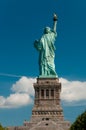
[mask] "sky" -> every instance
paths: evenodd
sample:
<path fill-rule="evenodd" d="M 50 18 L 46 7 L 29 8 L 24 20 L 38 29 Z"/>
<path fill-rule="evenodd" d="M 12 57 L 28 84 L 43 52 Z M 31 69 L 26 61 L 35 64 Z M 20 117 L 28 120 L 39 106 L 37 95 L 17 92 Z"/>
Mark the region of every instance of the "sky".
<path fill-rule="evenodd" d="M 55 65 L 58 76 L 62 85 L 61 99 L 64 112 L 65 119 L 74 122 L 75 118 L 86 109 L 86 51 L 86 1 L 84 0 L 55 0 L 24 0 L 4 0 L 0 2 L 0 123 L 5 126 L 11 126 L 22 125 L 24 120 L 30 120 L 33 106 L 34 102 L 34 94 L 33 83 L 36 82 L 36 78 L 39 74 L 38 57 L 38 53 L 34 47 L 34 41 L 42 36 L 44 27 L 48 26 L 52 28 L 53 24 L 53 15 L 55 12 L 58 16 L 57 33 L 58 35 L 55 44 L 56 48 L 55 55 Z"/>

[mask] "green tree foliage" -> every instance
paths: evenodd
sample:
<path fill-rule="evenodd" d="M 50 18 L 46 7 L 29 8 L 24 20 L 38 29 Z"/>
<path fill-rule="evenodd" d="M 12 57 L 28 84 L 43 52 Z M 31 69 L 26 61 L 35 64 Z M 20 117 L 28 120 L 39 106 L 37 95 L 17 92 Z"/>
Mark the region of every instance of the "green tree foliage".
<path fill-rule="evenodd" d="M 84 112 L 80 115 L 78 116 L 76 120 L 72 125 L 70 129 L 71 130 L 86 130 L 86 111 Z"/>
<path fill-rule="evenodd" d="M 0 130 L 5 130 L 5 129 L 0 123 Z"/>

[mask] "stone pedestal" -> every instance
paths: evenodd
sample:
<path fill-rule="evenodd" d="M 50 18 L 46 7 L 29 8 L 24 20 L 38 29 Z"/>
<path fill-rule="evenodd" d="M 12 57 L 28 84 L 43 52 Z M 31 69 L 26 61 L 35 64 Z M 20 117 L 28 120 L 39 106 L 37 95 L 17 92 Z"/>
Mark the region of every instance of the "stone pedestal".
<path fill-rule="evenodd" d="M 32 112 L 32 117 L 30 122 L 26 125 L 24 122 L 24 125 L 29 127 L 30 129 L 30 130 L 34 129 L 32 130 L 68 130 L 70 127 L 70 123 L 69 121 L 65 121 L 64 118 L 63 114 L 63 110 L 60 103 L 60 97 L 61 87 L 61 83 L 60 83 L 58 78 L 37 78 L 37 82 L 34 84 L 35 94 L 34 106 Z"/>
<path fill-rule="evenodd" d="M 60 104 L 60 98 L 61 86 L 61 82 L 60 84 L 57 78 L 53 79 L 44 78 L 43 80 L 43 78 L 39 79 L 41 78 L 37 79 L 37 83 L 34 84 L 35 94 L 34 109 L 33 107 L 32 114 L 32 122 L 38 122 L 44 120 L 60 121 L 63 121 L 64 119 L 63 115 L 63 111 Z"/>
<path fill-rule="evenodd" d="M 64 118 L 63 114 L 63 110 L 60 103 L 60 97 L 61 87 L 61 83 L 60 83 L 58 78 L 37 78 L 37 82 L 35 83 L 34 84 L 35 95 L 34 106 L 32 112 L 32 116 L 30 122 L 24 121 L 24 126 L 11 128 L 11 130 L 69 130 L 70 126 L 70 122 L 69 121 L 65 121 Z"/>

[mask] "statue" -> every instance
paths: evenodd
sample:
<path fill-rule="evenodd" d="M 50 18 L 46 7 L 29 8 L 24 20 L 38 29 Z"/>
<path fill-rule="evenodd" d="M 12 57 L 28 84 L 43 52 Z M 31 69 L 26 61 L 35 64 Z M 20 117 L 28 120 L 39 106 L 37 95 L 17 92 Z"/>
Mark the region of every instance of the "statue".
<path fill-rule="evenodd" d="M 54 14 L 53 18 L 54 26 L 53 24 L 53 29 L 52 29 L 49 27 L 45 27 L 44 32 L 44 33 L 40 39 L 39 40 L 35 40 L 34 44 L 35 48 L 39 51 L 39 70 L 40 74 L 39 77 L 57 77 L 57 73 L 56 75 L 54 60 L 55 56 L 55 49 L 56 49 L 54 44 L 57 34 L 56 32 L 57 18 L 56 14 Z"/>

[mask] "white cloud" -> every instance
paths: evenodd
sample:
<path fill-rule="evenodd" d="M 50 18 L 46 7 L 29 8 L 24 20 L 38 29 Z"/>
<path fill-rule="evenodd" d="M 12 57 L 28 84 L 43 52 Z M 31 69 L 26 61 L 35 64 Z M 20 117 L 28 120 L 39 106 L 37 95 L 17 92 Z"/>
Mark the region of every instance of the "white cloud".
<path fill-rule="evenodd" d="M 34 78 L 21 77 L 16 83 L 12 85 L 11 89 L 13 93 L 12 93 L 7 97 L 6 98 L 2 96 L 0 96 L 0 108 L 15 108 L 27 105 L 33 103 L 33 99 L 34 93 L 33 83 L 35 83 L 36 79 Z"/>
<path fill-rule="evenodd" d="M 0 96 L 0 107 L 2 107 L 5 102 L 5 98 L 2 96 Z"/>
<path fill-rule="evenodd" d="M 29 104 L 33 103 L 33 99 L 34 93 L 33 83 L 37 82 L 36 81 L 36 79 L 34 78 L 28 78 L 24 76 L 20 78 L 16 83 L 12 85 L 11 90 L 12 92 L 8 97 L 0 96 L 0 108 L 15 108 L 25 106 Z M 70 81 L 66 79 L 62 78 L 60 78 L 60 81 L 62 84 L 61 98 L 63 102 L 67 102 L 65 103 L 70 104 L 72 103 L 73 104 L 77 102 L 81 102 L 79 101 L 84 102 L 82 101 L 86 100 L 86 82 L 76 81 Z"/>
<path fill-rule="evenodd" d="M 16 93 L 15 94 L 11 94 L 10 96 L 6 98 L 2 97 L 0 97 L 0 107 L 3 108 L 15 108 L 27 105 L 27 104 L 31 104 L 33 100 L 31 98 L 28 94 L 24 94 Z"/>
<path fill-rule="evenodd" d="M 76 81 L 68 81 L 67 79 L 61 78 L 60 79 L 61 84 L 62 82 L 62 87 L 61 98 L 62 100 L 70 103 L 73 102 L 71 103 L 78 102 L 86 100 L 86 82 Z"/>
<path fill-rule="evenodd" d="M 24 76 L 25 77 L 19 78 L 21 79 L 14 84 L 13 85 L 11 89 L 13 92 L 23 93 L 27 93 L 32 96 L 34 95 L 34 88 L 32 87 L 34 82 L 36 82 L 35 79 L 31 78 L 28 78 Z"/>

